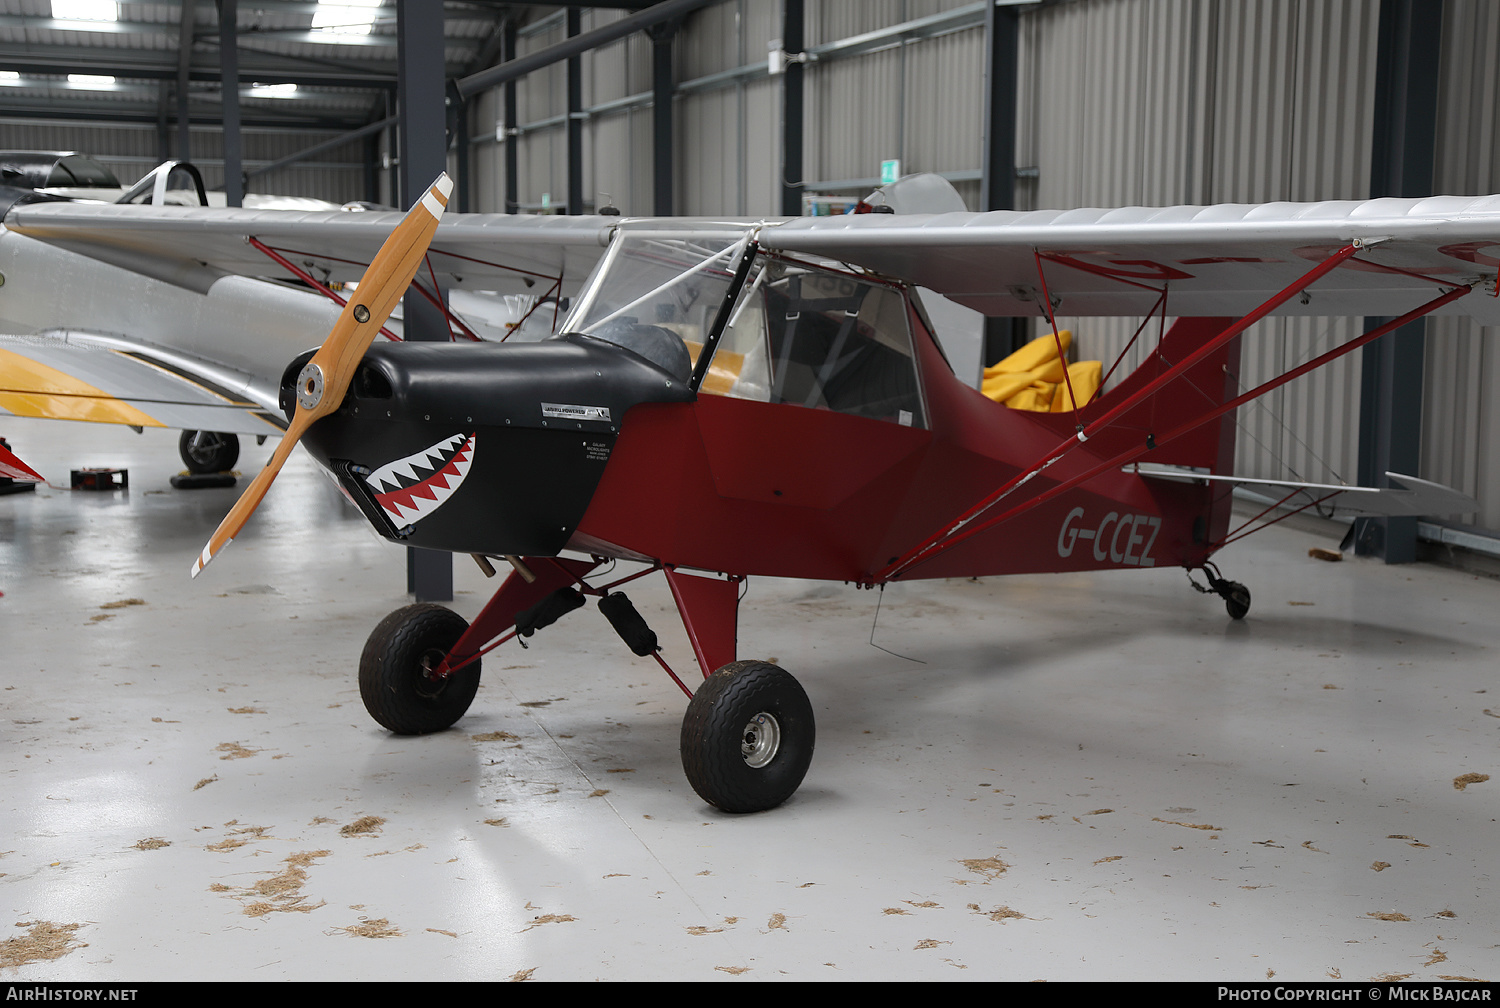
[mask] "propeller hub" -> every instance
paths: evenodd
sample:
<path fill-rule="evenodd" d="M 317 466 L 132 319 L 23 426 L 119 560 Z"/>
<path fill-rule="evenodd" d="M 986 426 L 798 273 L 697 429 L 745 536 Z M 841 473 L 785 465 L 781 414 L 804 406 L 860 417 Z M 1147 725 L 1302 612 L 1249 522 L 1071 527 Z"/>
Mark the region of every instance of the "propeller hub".
<path fill-rule="evenodd" d="M 310 362 L 299 373 L 296 386 L 298 403 L 302 408 L 310 410 L 316 408 L 322 399 L 324 387 L 324 373 L 318 364 Z"/>

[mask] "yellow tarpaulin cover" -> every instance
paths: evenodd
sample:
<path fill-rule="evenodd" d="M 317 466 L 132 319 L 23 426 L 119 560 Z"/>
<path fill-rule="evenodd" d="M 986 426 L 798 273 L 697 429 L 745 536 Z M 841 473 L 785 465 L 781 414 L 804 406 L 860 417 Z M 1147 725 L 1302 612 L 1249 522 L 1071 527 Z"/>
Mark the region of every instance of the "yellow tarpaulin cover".
<path fill-rule="evenodd" d="M 1081 406 L 1089 402 L 1098 390 L 1102 375 L 1102 362 L 1088 361 L 1067 365 L 1058 352 L 1059 342 L 1064 354 L 1072 343 L 1071 330 L 1061 330 L 1055 338 L 1051 333 L 1036 338 L 1003 360 L 985 370 L 981 389 L 986 396 L 1011 408 L 1042 412 L 1068 412 L 1075 408 L 1069 397 L 1069 386 Z"/>

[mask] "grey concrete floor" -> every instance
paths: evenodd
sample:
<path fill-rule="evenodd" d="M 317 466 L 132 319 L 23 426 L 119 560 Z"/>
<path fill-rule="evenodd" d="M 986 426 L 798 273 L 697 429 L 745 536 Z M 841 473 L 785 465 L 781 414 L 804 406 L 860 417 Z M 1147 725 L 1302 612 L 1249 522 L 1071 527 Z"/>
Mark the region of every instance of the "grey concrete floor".
<path fill-rule="evenodd" d="M 651 661 L 632 657 L 591 607 L 488 659 L 476 704 L 454 730 L 419 738 L 392 737 L 365 715 L 353 673 L 364 637 L 384 613 L 405 603 L 403 552 L 377 540 L 304 455 L 295 458 L 246 532 L 195 581 L 187 570 L 238 490 L 171 491 L 176 433 L 5 419 L 0 434 L 59 488 L 81 466 L 128 467 L 130 491 L 90 493 L 47 487 L 0 502 L 0 980 L 1302 980 L 1500 976 L 1495 843 L 1500 791 L 1499 583 L 1443 568 L 1309 560 L 1321 538 L 1280 527 L 1220 554 L 1221 567 L 1256 595 L 1250 618 L 1236 624 L 1174 570 L 903 584 L 884 593 L 870 644 L 877 594 L 797 581 L 753 580 L 741 614 L 741 655 L 776 658 L 805 684 L 820 719 L 817 752 L 805 785 L 783 808 L 740 818 L 711 811 L 684 782 L 675 748 L 684 698 Z M 665 585 L 655 575 L 628 589 L 680 670 L 692 667 Z M 456 564 L 456 610 L 472 617 L 492 587 L 466 559 Z M 270 454 L 248 444 L 240 468 L 251 474 Z"/>

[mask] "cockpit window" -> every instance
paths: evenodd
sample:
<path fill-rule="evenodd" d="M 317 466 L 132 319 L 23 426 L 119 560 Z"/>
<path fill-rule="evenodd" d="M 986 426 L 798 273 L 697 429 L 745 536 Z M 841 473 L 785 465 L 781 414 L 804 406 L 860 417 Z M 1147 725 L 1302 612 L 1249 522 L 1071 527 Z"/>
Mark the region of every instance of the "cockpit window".
<path fill-rule="evenodd" d="M 904 297 L 898 290 L 848 275 L 775 260 L 762 260 L 736 307 L 702 391 L 854 414 L 912 426 L 925 426 Z"/>
<path fill-rule="evenodd" d="M 844 272 L 767 256 L 757 256 L 736 298 L 699 392 L 845 413 L 925 428 L 906 302 L 901 290 Z M 697 235 L 626 232 L 617 237 L 563 328 L 621 345 L 686 380 L 696 363 L 734 281 L 749 237 L 720 231 Z"/>

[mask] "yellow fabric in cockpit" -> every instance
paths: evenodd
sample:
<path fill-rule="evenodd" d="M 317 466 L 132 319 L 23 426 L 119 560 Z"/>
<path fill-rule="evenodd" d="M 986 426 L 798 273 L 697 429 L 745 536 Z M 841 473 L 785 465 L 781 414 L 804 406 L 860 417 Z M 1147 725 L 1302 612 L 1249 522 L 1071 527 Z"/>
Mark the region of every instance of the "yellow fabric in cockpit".
<path fill-rule="evenodd" d="M 1032 340 L 1003 360 L 985 369 L 981 389 L 986 396 L 1011 408 L 1040 412 L 1067 412 L 1076 408 L 1069 394 L 1069 385 L 1080 405 L 1088 404 L 1097 391 L 1102 377 L 1102 364 L 1098 361 L 1086 361 L 1068 365 L 1058 353 L 1059 342 L 1064 354 L 1072 343 L 1071 330 L 1062 330 L 1055 336 L 1049 333 Z"/>

